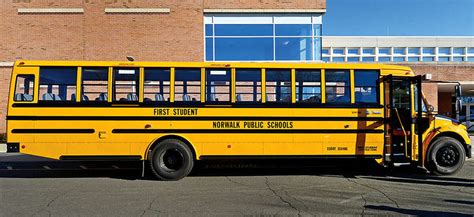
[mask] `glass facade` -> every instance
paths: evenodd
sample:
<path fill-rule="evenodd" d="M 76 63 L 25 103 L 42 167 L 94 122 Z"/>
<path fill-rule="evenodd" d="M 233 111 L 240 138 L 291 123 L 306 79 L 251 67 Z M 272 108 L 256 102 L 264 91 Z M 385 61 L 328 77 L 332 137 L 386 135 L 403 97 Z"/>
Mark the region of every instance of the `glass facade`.
<path fill-rule="evenodd" d="M 474 47 L 437 47 L 433 46 L 421 47 L 368 47 L 355 47 L 353 45 L 349 47 L 323 47 L 322 60 L 328 62 L 473 62 L 474 56 Z"/>
<path fill-rule="evenodd" d="M 320 14 L 312 15 L 307 15 L 261 14 L 256 15 L 250 14 L 218 14 L 212 15 L 210 14 L 205 16 L 205 61 L 321 61 L 321 36 L 322 22 Z"/>

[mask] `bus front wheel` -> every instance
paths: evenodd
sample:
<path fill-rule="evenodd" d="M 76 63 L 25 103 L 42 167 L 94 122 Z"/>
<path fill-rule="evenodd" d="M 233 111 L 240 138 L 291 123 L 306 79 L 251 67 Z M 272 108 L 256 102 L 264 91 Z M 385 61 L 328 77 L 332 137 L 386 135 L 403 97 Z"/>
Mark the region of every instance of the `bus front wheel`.
<path fill-rule="evenodd" d="M 183 178 L 187 176 L 191 171 L 193 167 L 194 161 L 192 152 L 188 146 L 183 142 L 179 140 L 175 139 L 168 139 L 161 142 L 154 147 L 152 151 L 150 160 L 151 168 L 154 174 L 158 179 L 168 181 L 178 180 Z"/>
<path fill-rule="evenodd" d="M 463 147 L 461 143 L 457 140 L 453 138 L 449 137 L 440 137 L 433 143 L 428 154 L 427 163 L 427 169 L 432 173 L 438 175 L 450 175 L 455 173 L 459 171 L 462 167 L 464 163 L 466 155 Z"/>

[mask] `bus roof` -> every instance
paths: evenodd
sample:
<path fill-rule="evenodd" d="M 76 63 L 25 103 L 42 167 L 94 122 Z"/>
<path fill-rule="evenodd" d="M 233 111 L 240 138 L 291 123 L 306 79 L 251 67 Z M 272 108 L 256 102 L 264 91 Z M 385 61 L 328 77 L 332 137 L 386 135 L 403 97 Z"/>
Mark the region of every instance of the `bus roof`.
<path fill-rule="evenodd" d="M 344 69 L 381 70 L 382 75 L 386 75 L 391 74 L 397 76 L 413 76 L 414 74 L 410 67 L 397 65 L 390 65 L 375 63 L 315 63 L 280 62 L 276 63 L 277 62 L 141 62 L 119 61 L 65 61 L 43 60 L 17 60 L 14 67 L 19 66 L 79 66 L 84 67 L 88 66 L 95 67 L 101 66 L 112 67 L 195 67 L 218 68 L 293 68 L 308 69 L 312 68 L 325 69 Z"/>

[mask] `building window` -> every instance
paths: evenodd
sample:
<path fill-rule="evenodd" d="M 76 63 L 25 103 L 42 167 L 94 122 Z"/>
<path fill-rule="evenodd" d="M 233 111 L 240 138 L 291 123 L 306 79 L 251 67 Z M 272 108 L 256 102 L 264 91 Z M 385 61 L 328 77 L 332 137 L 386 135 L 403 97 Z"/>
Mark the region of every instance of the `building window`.
<path fill-rule="evenodd" d="M 426 47 L 424 48 L 423 49 L 423 54 L 426 55 L 433 55 L 435 54 L 434 50 L 436 50 L 432 47 Z"/>
<path fill-rule="evenodd" d="M 453 54 L 456 55 L 463 55 L 464 53 L 464 48 L 462 47 L 455 47 L 457 48 L 453 48 Z"/>
<path fill-rule="evenodd" d="M 408 48 L 408 54 L 411 55 L 418 55 L 420 52 L 420 48 Z"/>
<path fill-rule="evenodd" d="M 329 49 L 325 48 L 326 49 L 322 49 L 322 54 L 327 55 L 329 54 Z"/>
<path fill-rule="evenodd" d="M 324 57 L 323 56 L 322 61 L 327 62 L 331 61 L 330 60 L 330 58 L 328 57 Z"/>
<path fill-rule="evenodd" d="M 365 48 L 362 50 L 363 54 L 368 54 L 373 55 L 374 53 L 374 49 L 372 48 Z"/>
<path fill-rule="evenodd" d="M 390 48 L 379 48 L 378 53 L 384 55 L 389 55 L 390 53 Z"/>
<path fill-rule="evenodd" d="M 347 60 L 349 62 L 359 62 L 359 57 L 348 57 Z"/>
<path fill-rule="evenodd" d="M 379 57 L 379 62 L 390 62 L 390 57 Z"/>
<path fill-rule="evenodd" d="M 210 14 L 205 16 L 205 53 L 206 61 L 317 61 L 321 60 L 321 15 L 260 15 L 244 14 L 240 15 L 218 14 L 214 15 Z"/>
<path fill-rule="evenodd" d="M 455 62 L 462 62 L 463 61 L 463 57 L 453 57 L 452 61 Z"/>
<path fill-rule="evenodd" d="M 450 53 L 450 48 L 448 47 L 441 47 L 439 48 L 438 49 L 438 54 L 449 55 Z"/>
<path fill-rule="evenodd" d="M 424 62 L 434 62 L 434 57 L 423 57 L 422 60 Z"/>
<path fill-rule="evenodd" d="M 343 55 L 344 53 L 344 49 L 342 48 L 333 48 L 333 52 L 331 53 L 338 55 Z"/>
<path fill-rule="evenodd" d="M 373 57 L 363 57 L 362 60 L 364 62 L 374 62 L 375 60 L 375 58 Z"/>
<path fill-rule="evenodd" d="M 393 57 L 393 62 L 404 62 L 405 60 L 405 58 L 403 57 Z"/>
<path fill-rule="evenodd" d="M 449 61 L 449 57 L 439 57 L 438 60 L 440 62 L 448 62 Z"/>
<path fill-rule="evenodd" d="M 405 54 L 405 50 L 406 49 L 402 48 L 398 47 L 400 48 L 394 48 L 393 50 L 393 54 L 398 55 L 404 55 Z"/>
<path fill-rule="evenodd" d="M 418 62 L 419 60 L 419 58 L 417 57 L 408 57 L 408 61 L 411 62 Z"/>
<path fill-rule="evenodd" d="M 467 49 L 467 53 L 470 54 L 474 54 L 474 48 L 472 47 L 470 47 Z"/>
<path fill-rule="evenodd" d="M 344 62 L 344 57 L 333 57 L 333 62 Z"/>
<path fill-rule="evenodd" d="M 357 55 L 359 53 L 359 49 L 357 48 L 349 48 L 348 50 L 348 54 L 352 54 Z"/>

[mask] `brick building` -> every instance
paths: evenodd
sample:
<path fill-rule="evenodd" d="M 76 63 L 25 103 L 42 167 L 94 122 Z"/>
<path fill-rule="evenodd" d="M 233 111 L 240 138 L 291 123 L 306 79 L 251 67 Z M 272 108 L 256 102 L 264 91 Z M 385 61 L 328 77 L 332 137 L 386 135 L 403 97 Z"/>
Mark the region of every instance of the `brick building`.
<path fill-rule="evenodd" d="M 138 61 L 308 61 L 321 61 L 326 57 L 321 52 L 325 38 L 321 36 L 322 19 L 326 9 L 326 0 L 178 0 L 174 1 L 156 0 L 2 0 L 0 6 L 0 132 L 5 132 L 5 123 L 6 107 L 12 62 L 19 59 L 64 60 L 125 60 L 125 56 L 132 55 Z M 412 66 L 420 74 L 430 73 L 439 79 L 474 81 L 473 65 L 468 62 L 462 63 L 407 63 L 401 63 Z M 426 92 L 432 102 L 446 101 L 451 95 L 438 94 L 438 85 L 431 85 Z M 439 108 L 447 110 L 449 106 L 439 104 Z M 234 52 L 229 54 L 228 49 Z"/>

